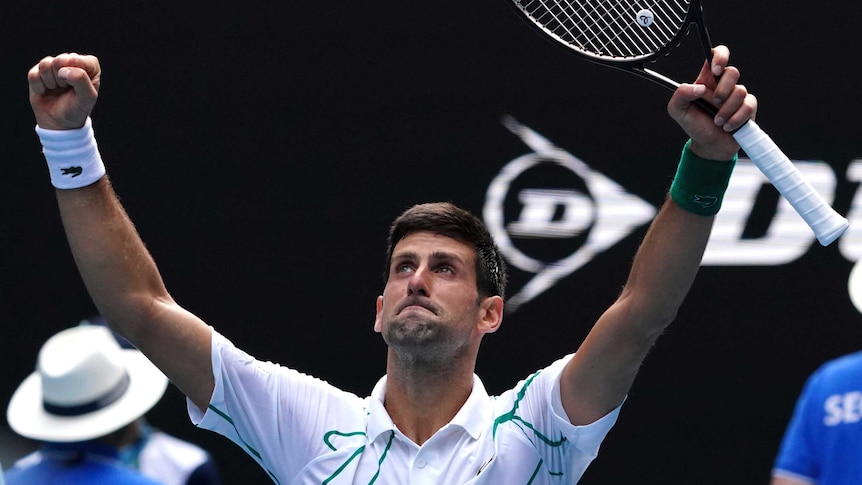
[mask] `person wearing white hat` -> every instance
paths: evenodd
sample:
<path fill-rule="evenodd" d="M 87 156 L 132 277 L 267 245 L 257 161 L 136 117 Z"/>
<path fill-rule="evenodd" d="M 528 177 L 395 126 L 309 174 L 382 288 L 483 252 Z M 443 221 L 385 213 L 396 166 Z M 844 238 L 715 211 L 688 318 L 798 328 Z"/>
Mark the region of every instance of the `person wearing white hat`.
<path fill-rule="evenodd" d="M 77 456 L 84 448 L 97 447 L 109 454 L 114 464 L 135 470 L 163 485 L 219 485 L 221 479 L 209 454 L 198 446 L 172 436 L 149 425 L 143 415 L 164 395 L 168 380 L 137 349 L 107 328 L 99 315 L 82 321 L 80 326 L 59 333 L 46 342 L 40 355 L 38 369 L 20 387 L 9 407 L 9 422 L 18 433 L 44 442 L 42 449 L 20 460 L 15 468 L 28 469 L 31 476 L 40 470 L 27 468 L 42 462 L 41 467 L 52 467 L 43 457 Z M 58 429 L 53 413 L 57 413 L 57 402 L 77 404 L 104 390 L 121 375 L 129 375 L 116 381 L 120 389 L 127 389 L 121 402 L 121 390 L 105 391 L 118 398 L 112 404 L 108 398 L 101 400 L 111 412 L 103 410 L 67 417 Z M 89 437 L 113 427 L 118 428 L 95 440 L 112 445 L 106 448 L 89 442 L 84 447 L 79 440 L 92 441 Z M 39 390 L 43 403 L 36 415 L 32 412 Z M 78 349 L 74 358 L 65 355 L 74 349 Z M 100 427 L 91 429 L 91 422 L 97 420 Z M 131 389 L 131 379 L 136 379 L 137 388 Z M 76 441 L 73 445 L 61 444 L 71 439 Z M 82 393 L 78 397 L 68 394 L 69 391 Z M 77 409 L 93 408 L 92 404 Z M 35 388 L 33 382 L 40 384 L 40 389 Z M 68 409 L 60 414 L 70 414 Z M 89 385 L 94 391 L 87 391 Z"/>
<path fill-rule="evenodd" d="M 166 377 L 138 351 L 122 349 L 107 328 L 95 326 L 79 326 L 61 331 L 46 341 L 38 354 L 37 369 L 22 382 L 11 398 L 7 411 L 7 422 L 16 433 L 44 443 L 40 450 L 23 458 L 7 471 L 7 485 L 30 484 L 58 485 L 65 484 L 117 484 L 151 485 L 159 483 L 126 466 L 119 458 L 120 448 L 128 438 L 128 427 L 156 404 L 165 392 L 168 382 Z"/>

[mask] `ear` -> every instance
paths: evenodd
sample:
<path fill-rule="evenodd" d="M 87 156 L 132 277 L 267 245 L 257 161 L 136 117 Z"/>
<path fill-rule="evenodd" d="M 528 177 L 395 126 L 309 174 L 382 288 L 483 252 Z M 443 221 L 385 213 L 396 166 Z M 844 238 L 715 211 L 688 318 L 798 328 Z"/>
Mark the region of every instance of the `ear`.
<path fill-rule="evenodd" d="M 376 304 L 376 313 L 374 327 L 374 331 L 378 333 L 382 332 L 381 325 L 381 315 L 382 309 L 383 299 L 382 295 L 377 297 Z"/>
<path fill-rule="evenodd" d="M 504 302 L 500 296 L 485 297 L 480 304 L 480 311 L 478 329 L 483 333 L 493 333 L 497 331 L 502 323 Z"/>

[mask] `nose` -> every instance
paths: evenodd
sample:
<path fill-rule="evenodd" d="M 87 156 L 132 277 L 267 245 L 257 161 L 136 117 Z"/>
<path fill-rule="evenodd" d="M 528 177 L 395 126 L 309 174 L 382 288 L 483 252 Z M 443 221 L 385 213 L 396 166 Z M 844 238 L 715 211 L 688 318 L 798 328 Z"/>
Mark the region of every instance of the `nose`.
<path fill-rule="evenodd" d="M 407 289 L 408 295 L 412 295 L 417 294 L 421 296 L 429 296 L 429 288 L 428 277 L 430 273 L 427 267 L 421 266 L 415 270 L 409 279 Z"/>

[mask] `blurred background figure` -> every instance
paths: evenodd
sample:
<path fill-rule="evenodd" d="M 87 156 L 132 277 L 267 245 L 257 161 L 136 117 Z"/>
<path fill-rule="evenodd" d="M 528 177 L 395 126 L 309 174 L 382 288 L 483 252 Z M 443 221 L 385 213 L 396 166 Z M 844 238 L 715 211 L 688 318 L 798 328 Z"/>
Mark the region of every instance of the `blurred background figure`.
<path fill-rule="evenodd" d="M 787 427 L 772 473 L 771 485 L 856 485 L 862 483 L 862 350 L 827 362 L 809 377 L 798 400 L 792 417 Z"/>
<path fill-rule="evenodd" d="M 157 403 L 166 389 L 167 379 L 139 353 L 121 348 L 107 327 L 81 326 L 63 331 L 48 339 L 38 354 L 36 370 L 21 383 L 11 398 L 7 411 L 7 422 L 17 434 L 43 443 L 39 450 L 17 461 L 7 473 L 8 485 L 39 484 L 124 484 L 147 485 L 158 483 L 124 465 L 120 459 L 120 448 L 134 441 L 130 425 Z"/>
<path fill-rule="evenodd" d="M 220 485 L 222 481 L 210 454 L 197 445 L 179 439 L 151 426 L 143 415 L 131 424 L 137 437 L 135 441 L 121 449 L 121 458 L 123 462 L 166 485 Z M 96 315 L 82 321 L 79 325 L 94 325 L 108 328 L 102 316 Z M 113 332 L 114 338 L 122 348 L 137 351 L 132 344 L 122 337 Z"/>
<path fill-rule="evenodd" d="M 137 350 L 121 344 L 121 340 L 107 328 L 98 316 L 81 322 L 80 326 L 65 330 L 51 337 L 40 350 L 36 370 L 15 390 L 6 415 L 10 426 L 19 435 L 41 442 L 40 449 L 20 459 L 7 472 L 7 485 L 87 483 L 187 485 L 215 485 L 221 483 L 210 455 L 199 447 L 152 428 L 143 417 L 163 396 L 169 381 Z"/>

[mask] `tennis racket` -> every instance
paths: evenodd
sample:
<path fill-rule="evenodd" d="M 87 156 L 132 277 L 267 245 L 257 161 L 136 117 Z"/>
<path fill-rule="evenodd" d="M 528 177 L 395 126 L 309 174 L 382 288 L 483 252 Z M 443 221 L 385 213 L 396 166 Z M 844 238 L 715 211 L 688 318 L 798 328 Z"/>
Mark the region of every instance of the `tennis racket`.
<path fill-rule="evenodd" d="M 711 60 L 711 44 L 699 0 L 513 0 L 515 5 L 540 31 L 587 60 L 635 74 L 673 91 L 679 86 L 677 82 L 644 66 L 677 47 L 693 23 L 697 26 L 701 44 L 707 59 Z M 754 121 L 749 121 L 732 135 L 752 161 L 812 229 L 821 245 L 826 246 L 841 236 L 848 226 L 847 220 L 835 211 L 805 179 L 789 159 Z M 717 110 L 703 100 L 698 100 L 698 106 L 714 116 Z"/>

